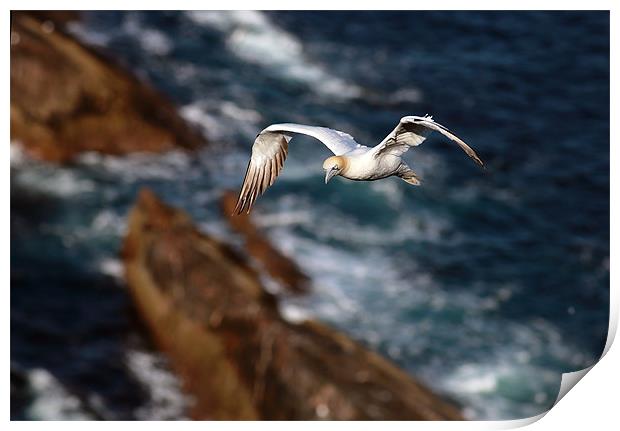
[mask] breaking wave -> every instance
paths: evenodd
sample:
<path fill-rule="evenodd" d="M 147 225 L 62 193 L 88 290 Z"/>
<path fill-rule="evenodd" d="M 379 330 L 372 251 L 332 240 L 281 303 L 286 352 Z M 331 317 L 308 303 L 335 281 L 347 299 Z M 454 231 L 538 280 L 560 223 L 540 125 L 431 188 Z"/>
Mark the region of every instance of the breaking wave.
<path fill-rule="evenodd" d="M 362 93 L 360 88 L 342 79 L 332 75 L 321 66 L 308 59 L 304 52 L 302 43 L 293 35 L 279 28 L 264 14 L 258 11 L 191 11 L 186 14 L 196 24 L 209 27 L 226 34 L 226 45 L 233 53 L 243 60 L 266 67 L 275 75 L 310 85 L 313 90 L 322 95 L 345 99 L 359 97 Z"/>
<path fill-rule="evenodd" d="M 52 374 L 45 370 L 37 368 L 27 372 L 27 382 L 33 399 L 28 408 L 26 414 L 28 419 L 45 421 L 62 420 L 89 420 L 96 419 L 91 414 L 87 413 L 81 401 L 75 396 L 70 393 Z"/>
<path fill-rule="evenodd" d="M 126 352 L 128 367 L 148 391 L 148 401 L 135 412 L 137 420 L 185 420 L 189 419 L 187 415 L 188 409 L 192 404 L 193 400 L 182 392 L 180 383 L 176 377 L 169 371 L 168 362 L 162 354 L 136 350 Z"/>

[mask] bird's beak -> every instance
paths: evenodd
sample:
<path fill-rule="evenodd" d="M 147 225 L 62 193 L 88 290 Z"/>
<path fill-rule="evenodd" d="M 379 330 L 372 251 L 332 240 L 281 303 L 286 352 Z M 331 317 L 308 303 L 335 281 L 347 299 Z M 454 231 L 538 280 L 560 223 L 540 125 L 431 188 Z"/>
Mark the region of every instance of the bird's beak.
<path fill-rule="evenodd" d="M 333 168 L 329 170 L 326 170 L 325 183 L 326 184 L 329 182 L 332 177 L 338 174 L 338 169 L 335 169 Z"/>

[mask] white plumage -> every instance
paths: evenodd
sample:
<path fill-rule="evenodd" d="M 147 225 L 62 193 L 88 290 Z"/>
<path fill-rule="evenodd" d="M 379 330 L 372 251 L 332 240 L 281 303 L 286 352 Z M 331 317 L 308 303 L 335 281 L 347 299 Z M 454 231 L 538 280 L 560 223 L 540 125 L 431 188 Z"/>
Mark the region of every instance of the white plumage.
<path fill-rule="evenodd" d="M 420 185 L 420 179 L 400 158 L 410 147 L 420 145 L 432 131 L 437 131 L 456 143 L 465 151 L 468 156 L 482 167 L 483 163 L 473 149 L 446 128 L 433 120 L 431 116 L 407 116 L 402 118 L 394 130 L 375 147 L 368 147 L 358 144 L 351 135 L 334 129 L 290 123 L 270 125 L 257 135 L 252 150 L 252 154 L 241 189 L 235 211 L 239 214 L 245 210 L 249 213 L 255 201 L 275 180 L 282 168 L 288 152 L 288 146 L 293 134 L 303 134 L 316 138 L 332 151 L 334 156 L 327 158 L 322 165 L 326 175 L 325 180 L 326 184 L 335 174 L 349 179 L 361 181 L 371 181 L 392 176 L 396 176 L 413 185 Z"/>

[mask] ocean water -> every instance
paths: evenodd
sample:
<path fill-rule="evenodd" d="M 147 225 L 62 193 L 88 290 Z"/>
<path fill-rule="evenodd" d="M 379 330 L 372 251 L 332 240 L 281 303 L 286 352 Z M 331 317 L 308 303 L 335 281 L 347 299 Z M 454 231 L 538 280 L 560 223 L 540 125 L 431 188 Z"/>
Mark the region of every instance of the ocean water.
<path fill-rule="evenodd" d="M 488 166 L 480 170 L 454 145 L 436 135 L 404 157 L 423 179 L 423 187 L 412 187 L 395 178 L 367 184 L 337 178 L 324 186 L 321 165 L 330 152 L 309 138 L 295 138 L 282 176 L 256 204 L 254 218 L 272 240 L 313 278 L 313 293 L 301 298 L 282 298 L 282 312 L 290 319 L 313 317 L 326 321 L 388 357 L 438 392 L 458 403 L 468 419 L 514 419 L 538 414 L 554 403 L 562 373 L 586 367 L 598 358 L 606 340 L 609 304 L 609 14 L 604 12 L 200 12 L 91 12 L 70 29 L 77 37 L 106 51 L 177 103 L 183 116 L 198 125 L 214 144 L 196 154 L 134 155 L 119 158 L 86 153 L 74 165 L 59 167 L 27 159 L 16 141 L 11 146 L 11 410 L 12 419 L 183 419 L 192 400 L 183 394 L 164 357 L 155 351 L 132 309 L 123 281 L 118 253 L 125 230 L 125 217 L 141 186 L 150 186 L 168 203 L 188 210 L 203 230 L 237 245 L 239 241 L 216 209 L 222 191 L 240 187 L 255 133 L 273 122 L 298 122 L 333 127 L 350 133 L 363 145 L 377 144 L 404 114 L 430 114 L 473 146 Z"/>

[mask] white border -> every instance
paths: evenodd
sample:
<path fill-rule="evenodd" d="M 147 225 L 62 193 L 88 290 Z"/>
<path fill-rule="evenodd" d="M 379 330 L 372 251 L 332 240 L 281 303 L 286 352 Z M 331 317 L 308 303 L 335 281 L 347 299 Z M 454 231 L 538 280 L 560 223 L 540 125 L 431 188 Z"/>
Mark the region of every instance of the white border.
<path fill-rule="evenodd" d="M 265 0 L 261 2 L 230 0 L 223 2 L 211 2 L 180 0 L 173 2 L 156 0 L 131 2 L 118 0 L 92 1 L 85 3 L 63 0 L 48 2 L 26 0 L 20 1 L 9 0 L 1 34 L 9 35 L 10 9 L 80 9 L 86 6 L 92 9 L 116 9 L 121 10 L 144 9 L 273 9 L 292 10 L 349 9 L 353 6 L 358 9 L 409 9 L 413 6 L 420 10 L 464 10 L 463 6 L 477 10 L 493 10 L 498 9 L 521 10 L 537 9 L 552 10 L 585 9 L 594 10 L 611 10 L 611 118 L 617 118 L 618 89 L 613 78 L 619 74 L 617 46 L 619 8 L 611 1 L 591 0 L 587 2 L 571 0 L 567 1 L 530 0 L 493 2 L 474 0 L 466 2 L 456 1 L 411 2 L 384 0 L 379 3 L 366 0 L 351 2 L 321 0 L 294 4 L 281 0 Z M 610 328 L 604 356 L 599 364 L 585 371 L 563 375 L 562 389 L 571 388 L 587 373 L 579 389 L 562 398 L 567 393 L 562 391 L 550 415 L 542 414 L 532 418 L 509 421 L 463 422 L 456 423 L 406 422 L 340 422 L 320 423 L 321 427 L 379 428 L 388 427 L 396 429 L 408 430 L 412 427 L 429 430 L 463 429 L 504 429 L 524 426 L 544 418 L 534 426 L 552 428 L 572 429 L 575 425 L 609 429 L 609 424 L 618 423 L 613 415 L 617 398 L 617 389 L 612 382 L 620 382 L 617 364 L 620 358 L 617 347 L 611 348 L 617 330 L 619 303 L 617 278 L 611 273 L 611 298 Z M 150 422 L 148 426 L 161 429 L 171 426 L 183 429 L 208 426 L 224 430 L 240 427 L 249 427 L 261 429 L 288 429 L 292 423 L 280 422 L 219 422 L 206 424 L 198 422 L 169 423 L 163 422 Z M 10 336 L 10 302 L 9 298 L 10 274 L 10 241 L 6 241 L 2 248 L 2 272 L 7 279 L 4 290 L 5 318 L 2 324 L 3 339 L 8 341 Z M 60 423 L 10 422 L 10 428 L 29 429 L 41 426 L 57 429 L 93 427 L 109 427 L 105 422 L 79 423 Z M 2 359 L 5 372 L 2 377 L 4 384 L 3 398 L 7 419 L 10 419 L 10 390 L 9 373 L 10 363 L 9 342 L 4 342 Z M 10 174 L 7 168 L 3 186 L 2 212 L 3 226 L 8 231 L 4 237 L 10 237 Z M 5 95 L 10 93 L 10 55 L 9 44 L 5 38 L 2 50 Z M 4 125 L 7 135 L 10 128 L 10 117 L 9 104 L 2 104 Z M 611 223 L 611 251 L 618 242 L 618 231 Z M 618 166 L 617 148 L 612 144 L 610 166 Z M 615 220 L 619 215 L 617 202 L 611 199 L 611 220 Z M 10 150 L 7 142 L 3 154 L 5 168 L 10 166 Z M 294 427 L 305 428 L 320 426 L 316 422 L 296 422 Z M 611 122 L 611 142 L 618 142 L 617 127 Z M 610 177 L 611 191 L 617 182 L 617 176 L 611 168 Z M 618 258 L 611 252 L 610 267 L 615 267 Z M 114 426 L 133 426 L 133 422 L 121 422 Z"/>

